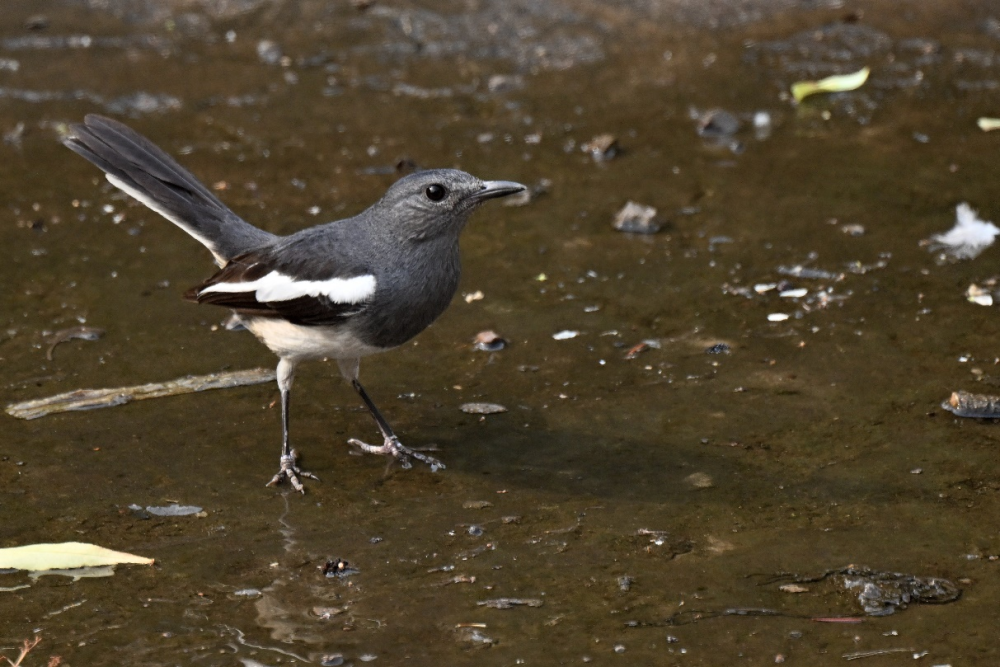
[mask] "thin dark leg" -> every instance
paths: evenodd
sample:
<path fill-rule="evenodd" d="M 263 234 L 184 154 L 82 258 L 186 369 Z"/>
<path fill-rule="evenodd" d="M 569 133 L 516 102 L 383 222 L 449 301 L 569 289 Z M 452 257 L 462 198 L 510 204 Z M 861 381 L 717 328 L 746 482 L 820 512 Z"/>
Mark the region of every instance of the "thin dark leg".
<path fill-rule="evenodd" d="M 390 426 L 381 414 L 357 378 L 355 377 L 350 380 L 352 385 L 362 399 L 378 426 L 384 438 L 384 444 L 377 447 L 352 438 L 348 442 L 367 453 L 387 455 L 394 457 L 404 469 L 412 466 L 410 459 L 416 459 L 430 466 L 433 471 L 446 468 L 444 464 L 438 460 L 425 454 L 413 450 L 402 445 Z"/>
<path fill-rule="evenodd" d="M 392 439 L 396 437 L 391 427 L 382 415 L 368 395 L 366 391 L 357 378 L 352 380 L 352 385 L 364 402 L 375 420 L 384 438 L 388 440 Z"/>

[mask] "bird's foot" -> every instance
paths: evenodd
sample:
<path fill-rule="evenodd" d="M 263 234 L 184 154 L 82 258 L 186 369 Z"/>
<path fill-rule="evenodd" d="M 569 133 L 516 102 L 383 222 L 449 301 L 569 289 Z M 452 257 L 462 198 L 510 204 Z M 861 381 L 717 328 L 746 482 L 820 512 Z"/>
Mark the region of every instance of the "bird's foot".
<path fill-rule="evenodd" d="M 348 444 L 358 447 L 362 452 L 366 453 L 391 456 L 399 462 L 402 468 L 407 469 L 412 467 L 412 459 L 425 463 L 435 472 L 446 468 L 445 464 L 435 458 L 409 448 L 402 445 L 396 436 L 385 438 L 384 444 L 380 446 L 373 446 L 353 438 L 348 440 Z"/>
<path fill-rule="evenodd" d="M 305 489 L 299 479 L 299 476 L 320 481 L 318 477 L 311 473 L 302 470 L 296 465 L 297 453 L 293 448 L 288 455 L 282 455 L 280 459 L 280 469 L 267 484 L 266 486 L 274 486 L 287 479 L 295 491 L 305 494 Z"/>

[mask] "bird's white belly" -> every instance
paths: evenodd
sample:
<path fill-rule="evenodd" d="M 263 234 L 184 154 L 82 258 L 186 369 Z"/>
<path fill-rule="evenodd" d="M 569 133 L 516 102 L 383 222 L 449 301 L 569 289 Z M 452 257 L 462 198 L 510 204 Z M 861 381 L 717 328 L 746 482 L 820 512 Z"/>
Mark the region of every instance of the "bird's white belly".
<path fill-rule="evenodd" d="M 244 317 L 242 322 L 262 343 L 280 357 L 295 361 L 322 358 L 345 359 L 355 359 L 384 351 L 384 349 L 365 344 L 351 332 L 340 327 L 308 326 L 297 325 L 281 319 Z"/>

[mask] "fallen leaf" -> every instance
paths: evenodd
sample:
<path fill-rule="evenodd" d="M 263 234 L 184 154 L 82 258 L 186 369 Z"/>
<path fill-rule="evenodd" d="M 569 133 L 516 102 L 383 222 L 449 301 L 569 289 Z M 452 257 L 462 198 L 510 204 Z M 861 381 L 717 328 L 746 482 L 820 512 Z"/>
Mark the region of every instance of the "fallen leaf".
<path fill-rule="evenodd" d="M 0 569 L 13 569 L 31 571 L 40 571 L 56 569 L 68 569 L 119 564 L 153 564 L 153 559 L 115 551 L 87 543 L 72 542 L 29 545 L 0 549 Z"/>
<path fill-rule="evenodd" d="M 980 117 L 977 121 L 977 125 L 982 131 L 987 132 L 1000 129 L 1000 118 Z"/>
<path fill-rule="evenodd" d="M 800 102 L 806 97 L 817 93 L 828 92 L 844 92 L 858 89 L 866 82 L 870 72 L 870 67 L 865 67 L 854 73 L 828 77 L 818 81 L 801 81 L 793 83 L 791 87 L 791 92 L 796 102 Z"/>

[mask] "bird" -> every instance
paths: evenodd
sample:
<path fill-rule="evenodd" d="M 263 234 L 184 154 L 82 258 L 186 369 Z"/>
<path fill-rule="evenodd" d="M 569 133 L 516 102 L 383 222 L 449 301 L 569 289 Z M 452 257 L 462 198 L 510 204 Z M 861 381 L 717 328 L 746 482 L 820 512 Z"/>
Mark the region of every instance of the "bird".
<path fill-rule="evenodd" d="M 296 492 L 306 493 L 301 478 L 319 479 L 300 468 L 290 440 L 290 396 L 296 369 L 302 361 L 332 358 L 367 408 L 384 438 L 380 446 L 352 438 L 347 442 L 367 453 L 384 455 L 410 469 L 414 458 L 436 470 L 446 467 L 439 460 L 404 446 L 358 379 L 361 358 L 398 347 L 416 336 L 445 311 L 457 290 L 461 271 L 459 237 L 471 214 L 484 202 L 524 191 L 526 186 L 512 181 L 485 181 L 457 169 L 433 169 L 414 172 L 395 181 L 378 201 L 355 216 L 279 236 L 256 227 L 235 214 L 198 179 L 153 142 L 121 122 L 91 113 L 79 124 L 72 124 L 63 144 L 102 170 L 110 183 L 177 226 L 208 249 L 219 267 L 216 273 L 184 294 L 187 300 L 229 308 L 237 323 L 251 332 L 278 357 L 276 377 L 281 399 L 282 446 L 278 470 L 266 486 L 288 482 Z"/>

